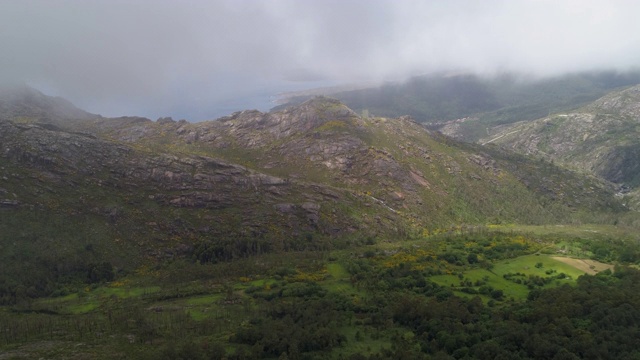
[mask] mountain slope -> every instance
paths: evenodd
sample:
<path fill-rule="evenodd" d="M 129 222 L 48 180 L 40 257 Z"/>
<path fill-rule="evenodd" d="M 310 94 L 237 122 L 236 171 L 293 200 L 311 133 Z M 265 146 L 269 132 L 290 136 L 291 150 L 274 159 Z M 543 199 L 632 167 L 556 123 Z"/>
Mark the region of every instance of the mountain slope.
<path fill-rule="evenodd" d="M 545 222 L 558 216 L 549 209 L 541 208 L 539 199 L 556 192 L 561 194 L 560 186 L 570 187 L 575 175 L 521 158 L 516 159 L 508 154 L 461 144 L 431 132 L 409 118 L 388 119 L 382 118 L 362 118 L 336 100 L 325 98 L 316 98 L 302 104 L 278 112 L 262 113 L 255 111 L 240 112 L 217 121 L 194 124 L 183 122 L 136 122 L 114 127 L 110 124 L 98 127 L 97 135 L 155 151 L 162 149 L 182 153 L 196 153 L 224 158 L 265 173 L 298 182 L 321 183 L 370 195 L 396 210 L 418 218 L 421 224 L 439 225 L 450 222 L 474 222 L 502 218 L 507 221 L 528 222 Z M 535 188 L 527 189 L 537 176 L 536 171 L 541 175 L 557 176 L 557 188 L 550 192 Z M 514 198 L 530 200 L 526 211 L 514 203 Z M 568 197 L 562 206 L 570 206 L 574 201 Z M 603 204 L 608 203 L 605 196 L 599 200 Z M 578 181 L 597 182 L 592 179 Z"/>
<path fill-rule="evenodd" d="M 194 124 L 163 119 L 156 122 L 141 118 L 40 119 L 36 122 L 0 116 L 0 235 L 1 256 L 0 299 L 10 303 L 21 290 L 37 296 L 62 290 L 59 284 L 104 280 L 110 269 L 123 273 L 181 258 L 204 262 L 226 261 L 266 252 L 334 249 L 357 243 L 402 239 L 458 224 L 515 223 L 612 222 L 630 215 L 613 196 L 613 189 L 604 182 L 510 153 L 459 143 L 429 131 L 409 118 L 362 118 L 335 99 L 315 98 L 299 105 L 269 114 L 246 110 L 215 121 Z M 31 104 L 37 114 L 39 105 Z"/>
<path fill-rule="evenodd" d="M 591 173 L 613 182 L 634 187 L 640 186 L 640 137 L 640 85 L 623 90 L 611 93 L 592 103 L 574 111 L 550 116 L 531 122 L 524 122 L 500 129 L 497 133 L 484 140 L 485 143 L 494 143 L 519 152 L 533 155 L 556 161 L 557 163 Z"/>
<path fill-rule="evenodd" d="M 68 101 L 62 98 L 48 96 L 26 85 L 12 85 L 10 86 L 0 86 L 0 114 L 3 118 L 21 122 L 38 122 L 56 125 L 63 119 L 65 124 L 75 120 L 85 120 L 99 117 L 98 115 L 92 114 L 78 108 Z"/>

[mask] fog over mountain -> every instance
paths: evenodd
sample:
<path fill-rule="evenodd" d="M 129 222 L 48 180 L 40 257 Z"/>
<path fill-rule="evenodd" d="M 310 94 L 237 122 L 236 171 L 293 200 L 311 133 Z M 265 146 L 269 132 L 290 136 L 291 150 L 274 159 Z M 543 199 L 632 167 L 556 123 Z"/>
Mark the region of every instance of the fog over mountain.
<path fill-rule="evenodd" d="M 269 96 L 279 92 L 352 82 L 402 79 L 412 75 L 443 71 L 482 73 L 522 72 L 536 77 L 586 70 L 605 69 L 627 70 L 640 64 L 640 32 L 636 32 L 640 2 L 630 0 L 596 1 L 402 1 L 300 1 L 286 0 L 264 1 L 129 1 L 30 0 L 0 2 L 0 81 L 5 82 L 25 82 L 49 94 L 64 96 L 82 108 L 107 116 L 138 115 L 154 118 L 167 115 L 194 121 L 213 118 L 237 110 L 253 107 L 265 110 L 269 107 Z"/>

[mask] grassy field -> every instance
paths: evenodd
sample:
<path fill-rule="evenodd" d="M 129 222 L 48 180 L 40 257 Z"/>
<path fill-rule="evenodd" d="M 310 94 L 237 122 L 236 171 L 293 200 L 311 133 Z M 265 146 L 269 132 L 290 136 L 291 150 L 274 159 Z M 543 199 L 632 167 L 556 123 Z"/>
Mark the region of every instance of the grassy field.
<path fill-rule="evenodd" d="M 557 286 L 566 283 L 573 284 L 578 277 L 587 273 L 579 261 L 563 261 L 555 257 L 544 255 L 537 254 L 523 256 L 512 259 L 505 260 L 495 263 L 491 270 L 483 269 L 475 269 L 462 272 L 463 279 L 467 279 L 474 283 L 483 282 L 495 289 L 502 290 L 506 299 L 522 300 L 526 299 L 530 289 L 525 285 L 506 279 L 504 275 L 513 274 L 523 274 L 514 277 L 523 280 L 532 275 L 542 277 L 554 276 L 562 273 L 566 274 L 566 278 L 554 280 L 542 287 Z M 464 286 L 460 286 L 461 280 L 458 275 L 436 275 L 429 279 L 441 285 L 452 287 L 457 295 L 469 295 L 459 290 Z M 480 286 L 474 286 L 476 290 Z"/>
<path fill-rule="evenodd" d="M 331 291 L 347 295 L 353 295 L 357 293 L 350 282 L 350 275 L 343 265 L 338 263 L 328 263 L 327 266 L 327 271 L 330 276 L 327 280 L 323 282 L 323 287 L 330 291 Z"/>
<path fill-rule="evenodd" d="M 111 286 L 106 286 L 95 288 L 86 287 L 78 292 L 61 297 L 48 298 L 35 301 L 32 305 L 34 309 L 44 309 L 63 314 L 82 314 L 90 312 L 107 302 L 116 302 L 124 299 L 133 298 L 141 298 L 159 292 L 160 286 L 146 286 L 138 287 L 122 286 L 115 281 Z"/>

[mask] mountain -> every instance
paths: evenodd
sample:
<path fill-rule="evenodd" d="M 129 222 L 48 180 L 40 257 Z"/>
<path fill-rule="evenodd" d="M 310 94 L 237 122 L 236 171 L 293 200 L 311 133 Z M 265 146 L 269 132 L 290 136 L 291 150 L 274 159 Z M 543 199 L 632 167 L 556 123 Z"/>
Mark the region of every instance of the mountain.
<path fill-rule="evenodd" d="M 55 124 L 61 120 L 67 122 L 80 119 L 89 119 L 99 117 L 98 115 L 91 114 L 74 106 L 71 102 L 59 97 L 53 97 L 45 95 L 38 91 L 24 84 L 22 85 L 16 85 L 0 86 L 0 116 L 17 121 L 32 121 L 51 124 Z"/>
<path fill-rule="evenodd" d="M 522 122 L 500 128 L 500 130 L 483 140 L 486 143 L 492 143 L 525 154 L 541 157 L 584 172 L 593 174 L 628 188 L 637 188 L 640 184 L 640 127 L 640 86 L 635 86 L 619 91 L 613 92 L 595 101 L 588 105 L 572 111 L 554 114 L 531 122 Z"/>
<path fill-rule="evenodd" d="M 116 275 L 182 258 L 213 262 L 233 260 L 267 252 L 333 249 L 373 241 L 387 241 L 406 238 L 458 224 L 514 223 L 535 224 L 594 222 L 633 222 L 635 214 L 622 206 L 608 183 L 502 150 L 461 143 L 431 131 L 409 117 L 389 118 L 362 117 L 337 100 L 320 97 L 274 112 L 241 111 L 215 121 L 192 123 L 164 118 L 157 121 L 137 117 L 105 118 L 78 110 L 64 100 L 48 97 L 30 89 L 23 93 L 4 95 L 0 117 L 0 240 L 1 252 L 0 299 L 9 304 L 19 288 L 36 296 L 60 292 L 60 284 L 76 281 L 101 281 L 114 268 Z"/>
<path fill-rule="evenodd" d="M 524 120 L 534 120 L 552 113 L 574 109 L 586 104 L 617 88 L 633 85 L 640 83 L 640 72 L 621 73 L 613 72 L 585 72 L 553 77 L 534 79 L 515 74 L 504 74 L 492 77 L 484 77 L 468 74 L 439 74 L 414 77 L 403 82 L 391 82 L 381 86 L 345 91 L 335 91 L 328 89 L 324 93 L 340 100 L 359 113 L 368 113 L 376 116 L 393 117 L 408 115 L 432 129 L 466 142 L 475 142 L 487 135 L 487 129 Z M 302 95 L 298 97 L 288 96 L 291 102 L 298 103 L 310 97 Z"/>
<path fill-rule="evenodd" d="M 193 124 L 168 120 L 153 122 L 149 120 L 124 118 L 101 121 L 93 126 L 93 135 L 123 144 L 130 144 L 150 152 L 170 152 L 177 155 L 196 154 L 222 159 L 274 177 L 285 179 L 293 184 L 304 183 L 320 184 L 356 193 L 393 209 L 392 213 L 400 213 L 418 219 L 421 225 L 441 225 L 447 223 L 487 221 L 501 216 L 498 210 L 510 207 L 510 197 L 521 191 L 532 194 L 517 197 L 530 197 L 532 204 L 524 215 L 515 207 L 504 212 L 505 220 L 523 222 L 547 221 L 556 216 L 547 209 L 536 215 L 534 203 L 538 202 L 537 195 L 551 195 L 530 184 L 535 183 L 533 174 L 546 166 L 510 154 L 459 143 L 428 130 L 408 117 L 394 119 L 361 117 L 337 100 L 318 97 L 299 105 L 275 112 L 242 111 L 211 122 Z M 558 183 L 575 175 L 556 168 L 548 170 L 550 176 L 557 175 Z M 572 206 L 574 198 L 566 198 L 564 205 Z M 514 193 L 498 189 L 515 187 Z"/>

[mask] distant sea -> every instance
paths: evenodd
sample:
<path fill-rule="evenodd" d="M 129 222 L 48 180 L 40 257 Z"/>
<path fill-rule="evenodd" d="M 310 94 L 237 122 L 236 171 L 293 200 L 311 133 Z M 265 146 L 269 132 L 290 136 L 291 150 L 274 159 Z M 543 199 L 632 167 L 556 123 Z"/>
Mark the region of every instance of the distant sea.
<path fill-rule="evenodd" d="M 265 112 L 278 105 L 277 101 L 281 98 L 281 94 L 327 87 L 335 86 L 339 83 L 330 81 L 317 81 L 313 82 L 289 82 L 262 88 L 225 100 L 221 100 L 207 103 L 206 106 L 191 106 L 182 112 L 189 121 L 196 122 L 216 119 L 221 117 L 226 116 L 238 111 L 247 110 L 257 110 Z"/>

